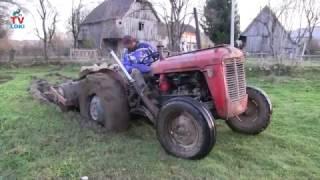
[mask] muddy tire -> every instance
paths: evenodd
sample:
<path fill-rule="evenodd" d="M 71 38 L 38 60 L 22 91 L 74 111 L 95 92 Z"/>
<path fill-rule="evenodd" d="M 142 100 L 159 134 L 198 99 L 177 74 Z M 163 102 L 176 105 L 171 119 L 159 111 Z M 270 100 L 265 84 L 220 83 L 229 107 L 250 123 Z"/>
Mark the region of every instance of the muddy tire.
<path fill-rule="evenodd" d="M 216 141 L 216 131 L 215 127 L 214 120 L 211 114 L 202 104 L 195 100 L 191 98 L 183 97 L 185 98 L 174 98 L 165 103 L 161 109 L 159 115 L 156 125 L 158 139 L 160 143 L 167 153 L 181 158 L 188 159 L 199 159 L 204 157 L 210 152 L 214 145 Z"/>
<path fill-rule="evenodd" d="M 108 131 L 115 132 L 123 131 L 128 128 L 129 120 L 129 110 L 127 98 L 127 94 L 122 84 L 114 76 L 117 74 L 107 73 L 95 73 L 89 75 L 84 79 L 80 83 L 81 90 L 79 100 L 80 108 L 80 112 L 82 116 L 89 120 L 98 122 L 104 126 Z"/>
<path fill-rule="evenodd" d="M 252 87 L 247 87 L 248 101 L 248 107 L 246 111 L 242 114 L 236 117 L 230 119 L 226 121 L 227 124 L 233 131 L 244 134 L 255 135 L 259 134 L 267 128 L 271 121 L 272 110 L 272 106 L 271 102 L 266 94 L 266 93 L 259 89 Z"/>

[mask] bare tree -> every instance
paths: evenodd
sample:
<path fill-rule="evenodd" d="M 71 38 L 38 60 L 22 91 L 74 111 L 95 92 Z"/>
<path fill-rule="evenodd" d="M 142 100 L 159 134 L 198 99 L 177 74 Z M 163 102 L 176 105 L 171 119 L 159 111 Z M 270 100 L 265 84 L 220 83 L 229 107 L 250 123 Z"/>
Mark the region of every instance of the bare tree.
<path fill-rule="evenodd" d="M 159 6 L 161 10 L 162 8 L 162 12 L 159 13 L 162 20 L 165 23 L 167 34 L 169 38 L 169 48 L 173 51 L 180 51 L 181 38 L 186 29 L 186 26 L 191 23 L 192 10 L 190 13 L 188 8 L 190 4 L 190 0 L 169 0 L 165 3 L 156 5 Z"/>
<path fill-rule="evenodd" d="M 292 22 L 294 21 L 298 21 L 299 22 L 299 26 L 297 30 L 295 31 L 293 35 L 294 35 L 293 39 L 298 46 L 303 46 L 304 42 L 304 38 L 307 32 L 307 28 L 303 28 L 304 14 L 304 9 L 303 5 L 304 3 L 300 0 L 295 0 L 295 2 L 294 11 L 289 14 L 284 18 L 289 19 L 291 20 L 285 25 L 289 26 L 293 24 Z M 299 18 L 296 17 L 298 16 L 292 16 L 292 14 L 294 14 L 298 15 Z M 291 28 L 292 30 L 292 27 Z"/>
<path fill-rule="evenodd" d="M 36 34 L 38 37 L 43 43 L 43 52 L 45 61 L 48 62 L 48 46 L 51 42 L 55 34 L 56 30 L 56 26 L 58 13 L 57 12 L 52 6 L 49 1 L 50 0 L 38 0 L 40 6 L 37 10 L 37 12 L 41 19 L 41 28 L 36 28 Z"/>
<path fill-rule="evenodd" d="M 305 15 L 307 22 L 307 26 L 308 38 L 307 42 L 308 46 L 308 52 L 310 55 L 311 51 L 311 47 L 313 38 L 313 33 L 315 28 L 320 22 L 320 8 L 316 1 L 314 0 L 303 0 L 303 7 L 305 14 Z"/>
<path fill-rule="evenodd" d="M 72 11 L 70 19 L 69 18 L 69 23 L 70 27 L 73 37 L 74 42 L 73 43 L 73 47 L 76 48 L 78 47 L 78 38 L 79 36 L 81 23 L 83 22 L 86 16 L 86 14 L 83 7 L 82 0 L 79 0 L 78 4 L 75 7 L 74 2 L 74 0 L 72 0 Z"/>

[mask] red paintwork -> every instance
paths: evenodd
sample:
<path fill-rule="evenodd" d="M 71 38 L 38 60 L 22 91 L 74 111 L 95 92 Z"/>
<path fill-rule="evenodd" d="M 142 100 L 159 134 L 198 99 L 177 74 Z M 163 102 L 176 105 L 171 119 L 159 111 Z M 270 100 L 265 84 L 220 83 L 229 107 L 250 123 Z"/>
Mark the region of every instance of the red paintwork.
<path fill-rule="evenodd" d="M 170 85 L 168 81 L 167 80 L 166 76 L 163 74 L 161 76 L 160 74 L 159 83 L 159 88 L 162 93 L 167 93 L 170 89 Z"/>
<path fill-rule="evenodd" d="M 217 47 L 212 49 L 202 50 L 180 55 L 167 58 L 165 60 L 156 62 L 151 65 L 153 75 L 156 74 L 164 75 L 168 73 L 178 72 L 195 71 L 202 71 L 206 79 L 207 83 L 211 94 L 215 102 L 213 102 L 218 114 L 222 118 L 227 119 L 233 117 L 242 113 L 246 110 L 247 104 L 247 97 L 235 102 L 231 102 L 228 95 L 228 89 L 226 84 L 226 80 L 224 74 L 224 63 L 223 65 L 225 59 L 236 58 L 240 60 L 244 60 L 244 56 L 242 52 L 238 49 L 229 47 Z"/>

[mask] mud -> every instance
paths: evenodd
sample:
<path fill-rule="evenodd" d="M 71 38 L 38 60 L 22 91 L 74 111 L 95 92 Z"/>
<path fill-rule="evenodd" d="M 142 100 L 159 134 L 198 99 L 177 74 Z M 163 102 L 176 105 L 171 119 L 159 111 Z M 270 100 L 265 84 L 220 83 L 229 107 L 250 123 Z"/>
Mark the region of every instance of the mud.
<path fill-rule="evenodd" d="M 73 121 L 77 121 L 80 127 L 86 129 L 90 129 L 97 133 L 111 133 L 124 131 L 128 129 L 129 123 L 129 113 L 127 101 L 125 90 L 118 81 L 114 77 L 103 74 L 96 76 L 90 76 L 89 80 L 82 83 L 77 89 L 82 89 L 82 95 L 77 96 L 81 99 L 77 100 L 78 107 L 73 106 L 71 110 L 67 105 L 63 105 L 56 102 L 62 102 L 57 100 L 57 96 L 52 95 L 52 87 L 57 87 L 59 84 L 59 88 L 63 87 L 62 83 L 70 84 L 71 78 L 62 75 L 58 73 L 49 73 L 42 79 L 34 77 L 28 90 L 32 97 L 37 100 L 48 105 L 56 107 L 56 109 Z M 107 115 L 106 114 L 104 118 L 109 120 L 99 124 L 99 123 L 89 120 L 87 109 L 88 105 L 88 95 L 92 94 L 99 94 L 103 99 L 106 106 L 109 107 Z M 63 90 L 65 97 L 69 97 L 71 93 L 65 90 Z M 55 84 L 50 83 L 47 79 L 55 79 Z M 82 108 L 81 114 L 79 113 Z M 72 88 L 70 85 L 68 88 Z"/>
<path fill-rule="evenodd" d="M 79 124 L 80 127 L 84 129 L 89 129 L 95 132 L 96 133 L 103 134 L 108 132 L 103 126 L 92 121 L 89 121 L 81 116 L 78 109 L 74 109 L 71 111 L 66 112 L 66 111 L 59 106 L 54 100 L 54 99 L 50 94 L 49 88 L 53 85 L 48 82 L 48 81 L 44 79 L 40 79 L 34 76 L 30 86 L 28 90 L 32 97 L 40 102 L 53 107 L 59 112 L 56 113 L 63 113 L 65 117 L 66 116 L 69 117 L 65 119 L 68 119 Z M 60 77 L 63 79 L 70 80 L 70 78 L 62 76 Z M 45 76 L 57 76 L 57 74 L 49 74 Z"/>
<path fill-rule="evenodd" d="M 34 79 L 31 83 L 31 84 L 28 90 L 34 99 L 38 100 L 43 103 L 53 103 L 53 102 L 48 95 L 49 90 L 50 86 L 49 82 L 43 79 Z"/>
<path fill-rule="evenodd" d="M 52 86 L 54 87 L 58 85 L 58 83 L 52 84 L 54 83 L 49 83 L 49 81 L 45 79 L 43 79 L 33 76 L 32 79 L 33 79 L 30 86 L 28 90 L 32 96 L 33 98 L 45 103 L 51 103 L 55 104 L 55 100 L 53 96 L 51 95 L 50 91 L 50 87 Z M 60 84 L 72 80 L 72 78 L 65 76 L 59 73 L 49 73 L 44 76 L 44 78 L 54 78 Z"/>
<path fill-rule="evenodd" d="M 71 111 L 67 112 L 63 112 L 65 118 L 64 119 L 75 123 L 76 124 L 84 131 L 86 131 L 90 130 L 97 134 L 102 134 L 111 133 L 102 125 L 97 123 L 86 119 L 87 118 L 82 117 L 78 111 Z"/>
<path fill-rule="evenodd" d="M 0 74 L 0 84 L 3 84 L 10 81 L 14 79 L 12 76 L 4 76 L 6 75 L 2 76 Z"/>
<path fill-rule="evenodd" d="M 96 73 L 98 74 L 93 74 L 88 76 L 86 80 L 81 82 L 81 91 L 79 101 L 80 108 L 82 116 L 90 120 L 88 109 L 90 103 L 88 97 L 93 94 L 95 94 L 101 98 L 104 107 L 109 107 L 103 109 L 104 113 L 105 111 L 103 119 L 107 119 L 107 121 L 101 122 L 109 132 L 119 132 L 127 130 L 128 126 L 129 116 L 129 112 L 125 89 L 123 87 L 116 77 L 110 74 Z"/>

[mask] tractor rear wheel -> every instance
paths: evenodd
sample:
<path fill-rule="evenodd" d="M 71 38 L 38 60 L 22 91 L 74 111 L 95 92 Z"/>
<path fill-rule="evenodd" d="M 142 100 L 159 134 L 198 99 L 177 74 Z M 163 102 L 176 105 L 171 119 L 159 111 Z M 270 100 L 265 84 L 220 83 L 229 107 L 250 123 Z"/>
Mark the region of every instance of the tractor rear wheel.
<path fill-rule="evenodd" d="M 233 131 L 245 134 L 254 135 L 261 133 L 263 131 L 267 128 L 271 121 L 272 110 L 272 106 L 271 102 L 266 94 L 262 90 L 252 87 L 247 87 L 248 101 L 247 110 L 242 114 L 226 121 L 227 124 Z"/>
<path fill-rule="evenodd" d="M 80 95 L 79 100 L 80 108 L 80 112 L 82 116 L 89 120 L 91 120 L 103 125 L 108 131 L 116 132 L 125 130 L 128 128 L 129 120 L 129 109 L 126 92 L 122 84 L 113 76 L 115 74 L 103 73 L 93 73 L 95 74 L 90 74 L 84 79 L 80 83 Z"/>
<path fill-rule="evenodd" d="M 161 144 L 167 153 L 171 154 L 178 157 L 188 159 L 199 159 L 204 157 L 210 152 L 214 145 L 216 141 L 216 131 L 215 127 L 214 120 L 211 114 L 201 103 L 191 98 L 183 97 L 185 98 L 174 98 L 165 103 L 161 109 L 156 125 L 158 138 Z"/>

